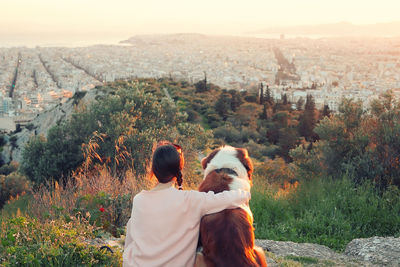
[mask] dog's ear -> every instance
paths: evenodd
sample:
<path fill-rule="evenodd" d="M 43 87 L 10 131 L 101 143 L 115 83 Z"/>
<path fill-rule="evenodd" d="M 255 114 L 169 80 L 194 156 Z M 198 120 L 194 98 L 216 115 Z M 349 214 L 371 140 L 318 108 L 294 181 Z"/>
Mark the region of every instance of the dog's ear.
<path fill-rule="evenodd" d="M 247 149 L 243 148 L 236 148 L 237 152 L 238 159 L 239 159 L 245 168 L 246 168 L 249 180 L 252 180 L 253 166 L 252 162 L 249 156 L 248 157 L 248 153 Z"/>
<path fill-rule="evenodd" d="M 215 156 L 218 152 L 219 152 L 220 148 L 213 150 L 208 156 L 203 158 L 201 161 L 202 167 L 204 171 L 206 169 L 208 164 Z"/>
<path fill-rule="evenodd" d="M 203 170 L 207 167 L 208 161 L 209 163 L 208 157 L 204 157 L 201 161 L 201 163 Z"/>

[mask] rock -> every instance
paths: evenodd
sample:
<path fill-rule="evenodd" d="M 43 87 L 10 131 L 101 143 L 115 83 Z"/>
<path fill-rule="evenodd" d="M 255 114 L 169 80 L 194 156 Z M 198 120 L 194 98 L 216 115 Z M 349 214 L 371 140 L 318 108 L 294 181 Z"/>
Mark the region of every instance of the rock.
<path fill-rule="evenodd" d="M 74 112 L 75 108 L 78 103 L 89 103 L 95 99 L 96 95 L 103 94 L 95 88 L 94 89 L 87 91 L 84 96 L 80 99 L 70 98 L 64 104 L 59 104 L 51 109 L 39 114 L 31 121 L 32 126 L 30 129 L 24 128 L 20 132 L 13 134 L 17 139 L 14 146 L 9 141 L 3 148 L 2 154 L 0 152 L 0 157 L 5 163 L 9 163 L 12 161 L 20 162 L 22 159 L 22 152 L 25 145 L 29 140 L 32 136 L 37 135 L 47 136 L 47 131 L 58 123 L 69 118 Z"/>
<path fill-rule="evenodd" d="M 400 266 L 400 238 L 388 237 L 373 237 L 369 238 L 353 239 L 347 246 L 345 250 L 345 255 L 349 255 L 361 260 L 374 263 L 383 266 Z"/>
<path fill-rule="evenodd" d="M 280 265 L 275 261 L 271 258 L 267 257 L 267 267 L 279 267 Z"/>
<path fill-rule="evenodd" d="M 307 243 L 296 243 L 288 241 L 286 242 L 282 241 L 262 240 L 256 240 L 256 245 L 261 247 L 265 250 L 272 253 L 279 257 L 289 258 L 303 260 L 311 259 L 316 261 L 316 263 L 311 263 L 305 266 L 372 266 L 377 266 L 373 264 L 351 256 L 338 253 L 327 247 L 322 245 Z M 271 266 L 279 266 L 275 264 L 271 264 Z"/>
<path fill-rule="evenodd" d="M 256 244 L 264 249 L 273 253 L 280 256 L 289 256 L 308 257 L 326 259 L 333 259 L 340 258 L 340 255 L 329 248 L 325 246 L 315 244 L 305 243 L 296 243 L 288 241 L 288 242 L 281 241 L 263 240 L 256 240 Z"/>

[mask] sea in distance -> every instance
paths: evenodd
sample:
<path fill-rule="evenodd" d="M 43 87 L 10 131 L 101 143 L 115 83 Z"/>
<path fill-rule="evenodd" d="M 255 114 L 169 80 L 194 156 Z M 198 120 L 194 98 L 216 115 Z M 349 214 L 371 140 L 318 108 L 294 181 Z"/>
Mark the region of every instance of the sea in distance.
<path fill-rule="evenodd" d="M 38 46 L 41 47 L 82 47 L 102 44 L 103 45 L 127 45 L 125 44 L 121 44 L 120 41 L 127 39 L 132 36 L 126 35 L 89 35 L 91 34 L 83 35 L 65 34 L 61 35 L 49 34 L 43 34 L 39 35 L 31 34 L 0 34 L 0 47 L 24 47 L 33 48 Z"/>
<path fill-rule="evenodd" d="M 24 47 L 33 48 L 37 46 L 42 47 L 83 47 L 95 45 L 112 45 L 125 46 L 130 44 L 120 43 L 121 41 L 126 40 L 135 35 L 136 34 L 112 34 L 114 35 L 105 34 L 101 35 L 97 34 L 87 34 L 83 35 L 69 34 L 43 34 L 39 35 L 29 34 L 0 34 L 0 47 Z M 228 34 L 225 36 L 230 36 L 250 38 L 277 39 L 285 39 L 306 38 L 310 39 L 333 38 L 340 38 L 339 36 L 331 35 L 320 35 L 290 34 L 255 34 L 242 33 L 238 34 Z M 383 36 L 381 37 L 391 38 L 395 36 Z M 223 36 L 221 33 L 219 36 Z"/>
<path fill-rule="evenodd" d="M 106 34 L 102 35 L 92 35 L 88 34 L 84 35 L 64 34 L 60 35 L 48 34 L 41 35 L 27 34 L 16 34 L 12 35 L 8 34 L 0 34 L 0 47 L 24 47 L 33 48 L 37 46 L 42 47 L 82 47 L 102 44 L 103 45 L 128 45 L 119 42 L 128 39 L 136 34 L 129 35 L 125 34 L 111 36 Z M 314 39 L 334 37 L 335 36 L 311 35 L 289 35 L 271 34 L 230 34 L 231 36 L 251 38 L 279 39 L 283 37 L 286 39 L 299 38 L 307 38 Z"/>

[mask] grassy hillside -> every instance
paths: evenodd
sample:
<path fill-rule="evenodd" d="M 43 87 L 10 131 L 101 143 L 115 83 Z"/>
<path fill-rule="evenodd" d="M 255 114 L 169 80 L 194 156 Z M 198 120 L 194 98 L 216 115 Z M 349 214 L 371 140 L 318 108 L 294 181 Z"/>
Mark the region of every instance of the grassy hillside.
<path fill-rule="evenodd" d="M 278 101 L 269 98 L 267 91 L 261 101 L 256 92 L 240 92 L 224 90 L 213 85 L 200 82 L 194 85 L 181 81 L 147 79 L 134 81 L 119 81 L 94 89 L 102 92 L 93 103 L 83 104 L 76 102 L 76 113 L 49 130 L 47 137 L 34 136 L 25 147 L 24 160 L 20 165 L 1 166 L 0 183 L 0 200 L 3 207 L 0 211 L 0 265 L 12 266 L 69 265 L 111 266 L 120 264 L 121 253 L 109 254 L 85 242 L 109 234 L 118 237 L 124 234 L 124 227 L 130 215 L 132 198 L 138 191 L 151 187 L 155 181 L 148 181 L 146 174 L 152 148 L 156 141 L 163 139 L 182 144 L 185 155 L 184 189 L 196 188 L 202 179 L 199 154 L 206 154 L 222 143 L 247 148 L 255 164 L 254 183 L 250 205 L 254 214 L 256 238 L 316 243 L 325 245 L 339 251 L 353 238 L 376 236 L 400 236 L 400 193 L 397 179 L 400 142 L 399 104 L 393 100 L 388 105 L 387 98 L 377 103 L 369 113 L 364 113 L 357 103 L 345 101 L 339 113 L 330 115 L 327 109 L 320 111 L 316 109 L 311 98 L 301 103 L 290 103 L 284 96 Z"/>

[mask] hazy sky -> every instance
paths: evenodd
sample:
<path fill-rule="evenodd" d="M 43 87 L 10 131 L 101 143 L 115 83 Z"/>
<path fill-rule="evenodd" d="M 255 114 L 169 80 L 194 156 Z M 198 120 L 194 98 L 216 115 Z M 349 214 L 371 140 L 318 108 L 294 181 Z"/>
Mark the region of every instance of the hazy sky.
<path fill-rule="evenodd" d="M 144 0 L 140 1 L 132 0 L 0 0 L 0 33 L 30 34 L 45 33 L 107 33 L 124 34 L 157 33 L 186 32 L 196 32 L 216 34 L 236 34 L 246 31 L 257 30 L 272 26 L 283 26 L 309 24 L 331 23 L 346 21 L 358 24 L 370 24 L 380 22 L 400 21 L 400 0 L 273 0 L 195 0 Z"/>

